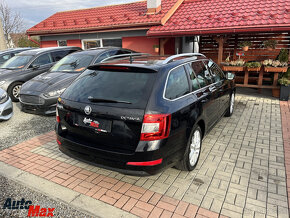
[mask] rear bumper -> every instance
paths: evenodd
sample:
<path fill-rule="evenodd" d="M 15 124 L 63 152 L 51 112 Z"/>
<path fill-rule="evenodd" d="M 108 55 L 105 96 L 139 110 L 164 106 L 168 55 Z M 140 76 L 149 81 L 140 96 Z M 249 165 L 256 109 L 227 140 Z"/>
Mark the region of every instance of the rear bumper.
<path fill-rule="evenodd" d="M 0 120 L 7 120 L 11 118 L 13 114 L 13 105 L 11 100 L 9 96 L 9 99 L 4 103 L 0 105 Z"/>
<path fill-rule="evenodd" d="M 150 161 L 162 158 L 160 155 L 157 159 L 156 157 L 156 153 L 160 153 L 159 151 L 139 152 L 135 152 L 131 154 L 127 154 L 108 151 L 101 150 L 96 148 L 89 147 L 72 141 L 57 135 L 57 140 L 62 144 L 59 144 L 59 150 L 67 155 L 85 162 L 104 168 L 111 170 L 117 171 L 121 173 L 129 175 L 146 176 L 157 174 L 166 168 L 171 166 L 167 163 L 167 159 L 163 159 L 162 163 L 154 166 L 130 166 L 125 164 L 128 162 L 141 162 Z"/>

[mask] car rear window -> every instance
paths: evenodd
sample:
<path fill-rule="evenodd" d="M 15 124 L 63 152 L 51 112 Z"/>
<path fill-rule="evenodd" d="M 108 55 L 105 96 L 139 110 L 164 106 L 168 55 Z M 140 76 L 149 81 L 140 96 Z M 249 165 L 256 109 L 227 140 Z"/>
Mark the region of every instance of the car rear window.
<path fill-rule="evenodd" d="M 71 84 L 62 95 L 62 98 L 78 102 L 87 103 L 91 104 L 92 102 L 89 98 L 109 100 L 114 101 L 127 102 L 127 104 L 125 103 L 97 102 L 92 103 L 94 104 L 107 105 L 111 106 L 131 108 L 140 108 L 144 109 L 146 106 L 156 77 L 156 73 L 128 72 L 109 71 L 93 70 L 87 70 Z"/>

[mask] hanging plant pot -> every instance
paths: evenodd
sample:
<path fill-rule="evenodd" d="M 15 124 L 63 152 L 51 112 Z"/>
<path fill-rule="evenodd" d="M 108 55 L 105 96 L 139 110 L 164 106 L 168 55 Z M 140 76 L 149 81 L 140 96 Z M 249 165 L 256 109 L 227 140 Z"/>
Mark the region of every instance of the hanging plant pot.
<path fill-rule="evenodd" d="M 264 68 L 266 73 L 267 72 L 282 72 L 280 73 L 284 72 L 287 72 L 288 67 L 274 67 L 266 66 Z"/>
<path fill-rule="evenodd" d="M 273 51 L 274 49 L 270 47 L 267 47 L 268 52 L 269 51 Z"/>
<path fill-rule="evenodd" d="M 153 45 L 153 48 L 155 53 L 159 53 L 159 45 Z"/>
<path fill-rule="evenodd" d="M 244 71 L 244 67 L 242 66 L 224 66 L 222 67 L 223 71 L 227 71 L 240 72 Z"/>
<path fill-rule="evenodd" d="M 245 46 L 241 49 L 243 49 L 243 51 L 248 51 L 249 50 L 249 46 Z"/>

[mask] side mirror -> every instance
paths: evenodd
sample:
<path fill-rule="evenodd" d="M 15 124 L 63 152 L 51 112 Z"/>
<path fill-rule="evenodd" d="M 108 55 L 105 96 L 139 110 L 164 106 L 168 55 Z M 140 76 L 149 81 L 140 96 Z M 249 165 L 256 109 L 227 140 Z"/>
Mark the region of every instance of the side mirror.
<path fill-rule="evenodd" d="M 235 74 L 228 72 L 226 72 L 226 78 L 229 80 L 234 80 L 235 78 Z"/>
<path fill-rule="evenodd" d="M 40 68 L 40 65 L 31 65 L 31 68 L 34 70 L 36 70 Z"/>

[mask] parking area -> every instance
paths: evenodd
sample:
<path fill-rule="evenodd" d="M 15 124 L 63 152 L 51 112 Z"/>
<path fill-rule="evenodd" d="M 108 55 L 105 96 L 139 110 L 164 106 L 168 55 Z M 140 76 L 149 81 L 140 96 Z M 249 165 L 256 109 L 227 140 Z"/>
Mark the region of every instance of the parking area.
<path fill-rule="evenodd" d="M 290 178 L 290 157 L 289 102 L 281 103 L 276 99 L 238 94 L 236 98 L 235 112 L 231 118 L 223 118 L 204 139 L 200 160 L 196 169 L 191 172 L 183 172 L 173 168 L 168 169 L 160 174 L 149 177 L 142 177 L 128 176 L 84 163 L 71 158 L 59 152 L 53 131 L 54 117 L 46 118 L 18 113 L 18 108 L 12 120 L 6 123 L 0 123 L 0 128 L 6 131 L 13 127 L 13 133 L 1 144 L 0 159 L 0 174 L 46 194 L 50 193 L 55 199 L 63 201 L 76 208 L 95 216 L 128 217 L 134 215 L 142 217 L 196 217 L 289 217 L 289 204 Z M 22 116 L 28 116 L 19 123 L 19 128 L 23 128 L 23 135 L 15 126 L 17 119 Z M 34 134 L 38 136 L 28 140 L 23 140 Z M 38 132 L 32 133 L 34 126 L 37 126 Z M 8 148 L 9 144 L 18 144 Z M 21 124 L 31 125 L 21 127 Z M 287 186 L 287 172 L 288 176 L 288 189 Z"/>

